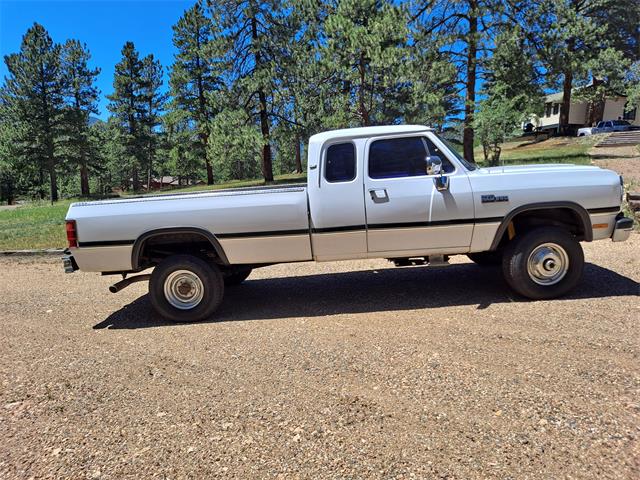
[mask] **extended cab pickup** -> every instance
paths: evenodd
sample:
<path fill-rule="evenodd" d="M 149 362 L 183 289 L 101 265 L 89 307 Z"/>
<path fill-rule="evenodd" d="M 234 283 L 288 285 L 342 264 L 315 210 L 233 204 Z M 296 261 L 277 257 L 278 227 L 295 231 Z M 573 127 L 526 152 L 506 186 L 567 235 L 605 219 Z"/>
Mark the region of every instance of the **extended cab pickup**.
<path fill-rule="evenodd" d="M 398 265 L 445 264 L 451 255 L 465 254 L 478 264 L 500 264 L 507 282 L 515 292 L 532 299 L 554 298 L 567 292 L 579 282 L 583 268 L 583 253 L 579 242 L 608 239 L 621 242 L 629 237 L 633 223 L 620 212 L 623 189 L 622 180 L 616 173 L 591 166 L 547 165 L 480 168 L 464 159 L 431 129 L 419 125 L 357 128 L 325 132 L 310 137 L 308 149 L 308 184 L 171 194 L 71 204 L 67 217 L 68 254 L 64 259 L 66 271 L 80 270 L 125 275 L 155 267 L 152 273 L 126 278 L 110 287 L 113 293 L 135 281 L 148 279 L 151 303 L 160 315 L 175 321 L 195 321 L 210 317 L 222 301 L 225 286 L 237 284 L 247 278 L 253 268 L 284 262 L 325 261 L 366 258 L 386 258 Z"/>

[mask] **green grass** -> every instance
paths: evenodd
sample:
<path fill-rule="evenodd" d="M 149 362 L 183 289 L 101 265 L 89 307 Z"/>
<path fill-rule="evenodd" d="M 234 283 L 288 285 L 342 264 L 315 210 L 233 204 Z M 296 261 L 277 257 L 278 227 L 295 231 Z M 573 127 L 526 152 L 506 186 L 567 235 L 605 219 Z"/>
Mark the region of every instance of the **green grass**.
<path fill-rule="evenodd" d="M 517 139 L 503 144 L 500 160 L 500 164 L 511 165 L 549 163 L 591 164 L 591 160 L 588 152 L 599 138 L 593 137 L 556 137 L 536 142 L 531 137 Z M 475 150 L 476 157 L 482 163 L 483 154 L 481 148 Z"/>
<path fill-rule="evenodd" d="M 78 199 L 67 199 L 58 202 L 53 205 L 47 202 L 31 202 L 16 208 L 0 208 L 0 251 L 7 250 L 40 249 L 49 248 L 63 248 L 67 246 L 64 221 L 69 205 Z M 211 186 L 198 186 L 164 191 L 163 193 L 173 192 L 178 193 L 195 191 L 214 190 L 229 188 L 236 188 L 265 185 L 263 180 L 244 180 L 242 181 L 234 181 Z M 274 184 L 296 183 L 305 182 L 305 174 L 288 174 L 275 177 Z M 155 190 L 152 194 L 158 194 Z"/>
<path fill-rule="evenodd" d="M 72 200 L 64 200 L 53 204 L 42 202 L 34 202 L 12 209 L 0 209 L 0 250 L 40 249 L 45 248 L 61 248 L 66 246 L 66 236 L 64 228 L 64 219 L 69 206 Z"/>

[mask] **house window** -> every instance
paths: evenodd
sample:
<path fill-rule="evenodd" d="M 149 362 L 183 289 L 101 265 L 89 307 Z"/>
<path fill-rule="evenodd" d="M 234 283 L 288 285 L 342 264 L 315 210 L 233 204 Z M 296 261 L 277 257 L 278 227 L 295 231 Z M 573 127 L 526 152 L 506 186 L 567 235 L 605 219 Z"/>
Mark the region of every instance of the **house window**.
<path fill-rule="evenodd" d="M 550 117 L 551 115 L 552 107 L 552 103 L 546 103 L 545 106 L 545 117 Z"/>
<path fill-rule="evenodd" d="M 553 106 L 553 114 L 556 115 L 560 112 L 559 111 L 560 104 L 554 103 Z"/>

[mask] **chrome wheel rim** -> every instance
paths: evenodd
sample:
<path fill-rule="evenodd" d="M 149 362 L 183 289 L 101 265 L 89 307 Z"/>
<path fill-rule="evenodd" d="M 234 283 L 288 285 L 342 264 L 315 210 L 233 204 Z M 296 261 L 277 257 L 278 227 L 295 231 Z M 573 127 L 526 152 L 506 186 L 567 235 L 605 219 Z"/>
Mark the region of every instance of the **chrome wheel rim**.
<path fill-rule="evenodd" d="M 187 270 L 177 270 L 168 275 L 164 283 L 164 294 L 169 304 L 178 309 L 183 310 L 187 310 L 195 308 L 202 300 L 204 295 L 204 286 L 200 278 L 192 272 Z"/>
<path fill-rule="evenodd" d="M 567 274 L 569 266 L 569 258 L 564 248 L 554 243 L 545 243 L 536 247 L 529 256 L 527 263 L 528 274 L 532 281 L 540 285 L 547 286 L 556 284 L 562 280 Z"/>

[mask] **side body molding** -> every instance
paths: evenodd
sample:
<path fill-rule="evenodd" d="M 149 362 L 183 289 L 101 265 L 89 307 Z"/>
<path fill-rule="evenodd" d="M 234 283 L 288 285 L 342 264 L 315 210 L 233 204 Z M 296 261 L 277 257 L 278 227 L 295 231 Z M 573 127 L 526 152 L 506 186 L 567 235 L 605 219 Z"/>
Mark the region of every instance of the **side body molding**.
<path fill-rule="evenodd" d="M 171 234 L 193 234 L 201 236 L 211 244 L 219 257 L 225 265 L 229 265 L 229 262 L 225 253 L 217 238 L 210 232 L 201 228 L 191 227 L 171 227 L 169 228 L 165 228 L 157 229 L 146 232 L 138 237 L 134 243 L 132 254 L 132 267 L 135 269 L 139 267 L 139 259 L 144 245 L 147 240 L 156 236 Z"/>
<path fill-rule="evenodd" d="M 502 238 L 510 223 L 517 215 L 527 211 L 533 211 L 538 210 L 559 208 L 564 209 L 569 209 L 575 212 L 581 220 L 585 234 L 585 241 L 593 241 L 593 234 L 590 216 L 587 210 L 577 203 L 568 201 L 559 201 L 557 202 L 545 202 L 533 203 L 520 206 L 514 209 L 507 214 L 502 221 L 497 231 L 491 246 L 490 250 L 496 250 Z"/>

